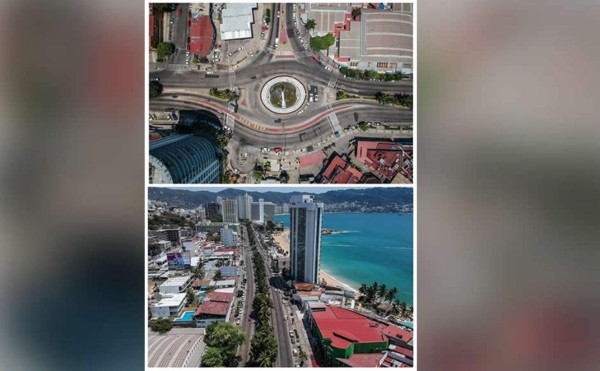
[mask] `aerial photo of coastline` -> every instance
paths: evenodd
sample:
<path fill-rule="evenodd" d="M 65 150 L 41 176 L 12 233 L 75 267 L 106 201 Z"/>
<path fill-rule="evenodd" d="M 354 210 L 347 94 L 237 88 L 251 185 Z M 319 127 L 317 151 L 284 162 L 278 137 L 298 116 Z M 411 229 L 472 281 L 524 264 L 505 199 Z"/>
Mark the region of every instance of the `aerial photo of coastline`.
<path fill-rule="evenodd" d="M 413 190 L 405 187 L 368 188 L 344 187 L 221 187 L 192 186 L 178 189 L 150 187 L 148 191 L 148 367 L 413 367 L 413 210 Z"/>

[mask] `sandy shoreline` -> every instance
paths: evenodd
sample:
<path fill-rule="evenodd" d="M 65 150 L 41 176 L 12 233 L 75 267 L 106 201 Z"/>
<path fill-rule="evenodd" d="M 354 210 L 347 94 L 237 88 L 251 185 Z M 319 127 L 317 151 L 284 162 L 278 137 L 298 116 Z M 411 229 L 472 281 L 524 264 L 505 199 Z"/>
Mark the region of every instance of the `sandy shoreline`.
<path fill-rule="evenodd" d="M 277 244 L 282 248 L 284 252 L 290 252 L 290 246 L 288 238 L 289 238 L 289 229 L 286 228 L 281 234 L 274 236 L 274 239 Z"/>
<path fill-rule="evenodd" d="M 328 286 L 335 286 L 343 288 L 344 290 L 353 291 L 358 293 L 357 289 L 341 281 L 334 276 L 321 269 L 320 272 L 320 279 L 324 279 L 327 283 Z M 285 227 L 285 230 L 280 234 L 274 237 L 275 242 L 285 251 L 289 254 L 290 248 L 289 239 L 289 229 Z"/>

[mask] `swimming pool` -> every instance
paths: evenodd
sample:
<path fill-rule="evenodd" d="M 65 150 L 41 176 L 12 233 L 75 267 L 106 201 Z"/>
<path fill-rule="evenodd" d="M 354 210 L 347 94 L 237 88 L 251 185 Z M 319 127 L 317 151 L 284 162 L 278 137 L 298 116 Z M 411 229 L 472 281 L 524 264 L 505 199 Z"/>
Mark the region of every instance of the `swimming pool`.
<path fill-rule="evenodd" d="M 201 299 L 202 299 L 206 296 L 206 292 L 202 291 L 198 293 L 198 297 Z"/>
<path fill-rule="evenodd" d="M 185 311 L 181 317 L 174 320 L 176 322 L 187 322 L 192 321 L 195 311 Z"/>

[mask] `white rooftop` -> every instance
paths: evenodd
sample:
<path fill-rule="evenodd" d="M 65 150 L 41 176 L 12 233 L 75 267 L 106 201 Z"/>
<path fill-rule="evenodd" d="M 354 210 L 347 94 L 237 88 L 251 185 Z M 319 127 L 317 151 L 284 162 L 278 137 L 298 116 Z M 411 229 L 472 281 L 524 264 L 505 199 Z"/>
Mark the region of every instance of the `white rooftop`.
<path fill-rule="evenodd" d="M 257 7 L 257 3 L 227 3 L 226 8 L 222 10 L 222 22 L 220 28 L 221 40 L 228 40 L 248 38 L 252 37 L 253 9 Z"/>
<path fill-rule="evenodd" d="M 154 307 L 178 307 L 186 298 L 186 293 L 180 293 L 176 294 L 173 294 L 163 295 L 162 298 L 159 302 L 154 304 Z"/>
<path fill-rule="evenodd" d="M 162 286 L 179 286 L 184 285 L 187 281 L 191 279 L 192 275 L 188 275 L 184 276 L 179 276 L 170 278 L 161 285 Z"/>
<path fill-rule="evenodd" d="M 211 281 L 211 285 L 216 286 L 222 286 L 233 285 L 235 284 L 235 280 L 221 280 L 217 281 Z"/>

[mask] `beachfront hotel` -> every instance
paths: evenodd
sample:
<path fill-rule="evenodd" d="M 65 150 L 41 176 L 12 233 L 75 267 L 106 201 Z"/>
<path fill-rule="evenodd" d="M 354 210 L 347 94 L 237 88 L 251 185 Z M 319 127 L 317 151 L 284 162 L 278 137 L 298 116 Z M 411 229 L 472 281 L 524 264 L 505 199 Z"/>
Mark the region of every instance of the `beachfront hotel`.
<path fill-rule="evenodd" d="M 318 284 L 320 263 L 321 234 L 322 216 L 324 206 L 323 203 L 315 203 L 313 196 L 303 195 L 299 196 L 292 196 L 290 200 L 290 227 L 291 273 L 293 281 Z"/>

